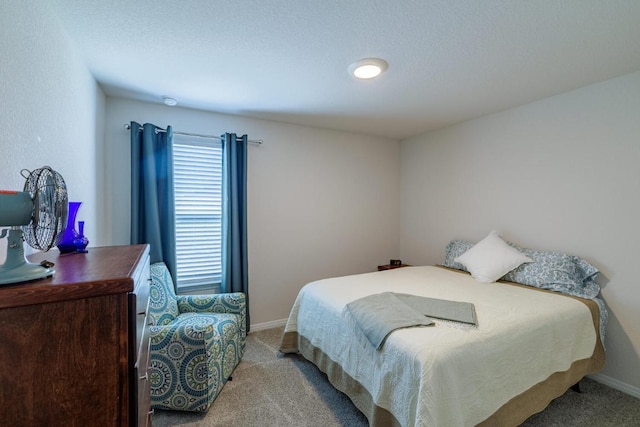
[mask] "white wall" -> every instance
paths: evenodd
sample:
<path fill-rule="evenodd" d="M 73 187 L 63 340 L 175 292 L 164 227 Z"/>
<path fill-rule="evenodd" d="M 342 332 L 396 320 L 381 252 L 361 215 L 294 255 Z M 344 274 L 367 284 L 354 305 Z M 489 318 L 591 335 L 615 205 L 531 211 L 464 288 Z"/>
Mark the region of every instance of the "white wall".
<path fill-rule="evenodd" d="M 640 76 L 639 72 L 403 141 L 401 149 L 401 256 L 411 264 L 430 264 L 442 262 L 447 241 L 456 238 L 478 241 L 494 228 L 505 238 L 525 247 L 562 251 L 583 257 L 601 270 L 602 294 L 611 311 L 606 339 L 607 363 L 601 374 L 636 394 L 640 393 L 640 289 L 637 266 L 640 253 L 637 244 L 640 240 Z"/>
<path fill-rule="evenodd" d="M 264 145 L 248 147 L 248 202 L 249 278 L 252 324 L 259 324 L 286 319 L 300 287 L 310 281 L 327 277 L 372 271 L 398 254 L 399 228 L 399 180 L 400 146 L 398 141 L 319 129 L 115 98 L 107 98 L 106 121 L 107 219 L 105 223 L 112 245 L 129 243 L 130 175 L 129 134 L 123 125 L 132 121 L 153 123 L 162 127 L 173 126 L 174 130 L 214 135 L 230 132 L 248 135 L 250 139 L 264 139 Z"/>
<path fill-rule="evenodd" d="M 99 232 L 98 219 L 101 166 L 97 159 L 102 149 L 105 97 L 70 43 L 61 27 L 43 5 L 24 2 L 3 2 L 0 17 L 0 101 L 2 108 L 0 120 L 0 189 L 21 190 L 25 184 L 20 172 L 24 167 L 30 171 L 48 164 L 65 178 L 70 200 L 84 202 L 76 220 L 86 220 L 85 232 L 92 244 L 100 244 L 102 237 Z M 4 260 L 6 252 L 6 239 L 0 242 L 0 263 Z"/>

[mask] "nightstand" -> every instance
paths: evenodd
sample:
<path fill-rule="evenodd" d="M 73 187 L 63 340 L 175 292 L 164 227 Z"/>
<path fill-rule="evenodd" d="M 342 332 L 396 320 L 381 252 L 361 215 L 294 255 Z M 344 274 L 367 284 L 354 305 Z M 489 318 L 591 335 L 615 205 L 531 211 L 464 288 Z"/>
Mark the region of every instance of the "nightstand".
<path fill-rule="evenodd" d="M 378 268 L 378 271 L 382 271 L 387 270 L 405 267 L 411 266 L 409 264 L 393 265 L 388 264 L 386 265 L 380 265 L 376 268 Z"/>

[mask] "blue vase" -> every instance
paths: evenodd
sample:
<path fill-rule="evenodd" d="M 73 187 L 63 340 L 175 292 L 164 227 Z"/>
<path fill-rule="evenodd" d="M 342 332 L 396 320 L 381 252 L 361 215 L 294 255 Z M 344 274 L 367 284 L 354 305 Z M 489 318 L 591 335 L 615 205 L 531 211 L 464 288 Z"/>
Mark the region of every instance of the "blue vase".
<path fill-rule="evenodd" d="M 75 239 L 78 237 L 78 233 L 75 229 L 76 216 L 82 202 L 69 202 L 68 211 L 68 217 L 67 226 L 64 232 L 63 236 L 61 240 L 57 246 L 61 253 L 68 253 L 76 251 L 76 247 L 74 243 Z"/>
<path fill-rule="evenodd" d="M 76 252 L 81 253 L 87 253 L 88 251 L 86 248 L 89 242 L 89 241 L 84 234 L 84 221 L 79 221 L 78 224 L 79 232 L 78 230 L 78 235 L 74 241 L 74 245 L 76 249 Z"/>

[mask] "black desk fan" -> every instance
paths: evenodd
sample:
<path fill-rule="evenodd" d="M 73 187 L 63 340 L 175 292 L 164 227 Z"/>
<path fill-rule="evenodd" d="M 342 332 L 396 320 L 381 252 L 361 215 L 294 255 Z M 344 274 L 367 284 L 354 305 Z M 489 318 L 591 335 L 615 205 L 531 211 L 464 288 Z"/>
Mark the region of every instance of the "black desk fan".
<path fill-rule="evenodd" d="M 26 169 L 21 171 L 21 175 L 26 179 L 23 191 L 0 191 L 0 227 L 7 227 L 0 234 L 0 239 L 7 237 L 7 255 L 4 264 L 0 265 L 0 285 L 22 282 L 44 278 L 52 275 L 55 271 L 51 266 L 31 263 L 26 260 L 24 253 L 23 240 L 36 249 L 47 251 L 60 242 L 66 226 L 68 209 L 68 199 L 66 185 L 61 175 L 49 167 L 45 166 L 30 172 Z"/>

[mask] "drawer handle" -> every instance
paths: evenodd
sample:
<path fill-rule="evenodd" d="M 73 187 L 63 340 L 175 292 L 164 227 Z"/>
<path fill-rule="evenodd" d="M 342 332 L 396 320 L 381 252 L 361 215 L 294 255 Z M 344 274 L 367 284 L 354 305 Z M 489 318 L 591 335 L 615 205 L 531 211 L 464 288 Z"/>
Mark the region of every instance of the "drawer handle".
<path fill-rule="evenodd" d="M 145 374 L 143 376 L 139 377 L 139 380 L 144 381 L 148 380 L 148 373 L 145 372 Z"/>

